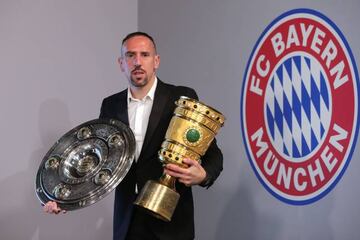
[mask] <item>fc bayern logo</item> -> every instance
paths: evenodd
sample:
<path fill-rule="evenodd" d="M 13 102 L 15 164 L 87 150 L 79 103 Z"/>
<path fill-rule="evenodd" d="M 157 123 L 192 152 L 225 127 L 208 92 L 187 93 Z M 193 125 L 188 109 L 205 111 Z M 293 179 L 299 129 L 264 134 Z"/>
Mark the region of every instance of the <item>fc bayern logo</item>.
<path fill-rule="evenodd" d="M 320 199 L 330 192 L 343 175 L 350 162 L 356 143 L 359 125 L 358 115 L 359 109 L 358 97 L 359 79 L 355 62 L 349 46 L 344 36 L 336 25 L 328 18 L 319 12 L 308 9 L 296 9 L 285 13 L 274 20 L 265 30 L 257 41 L 249 59 L 244 77 L 241 99 L 241 113 L 242 129 L 246 150 L 252 167 L 263 186 L 274 196 L 284 202 L 297 205 L 309 204 Z"/>

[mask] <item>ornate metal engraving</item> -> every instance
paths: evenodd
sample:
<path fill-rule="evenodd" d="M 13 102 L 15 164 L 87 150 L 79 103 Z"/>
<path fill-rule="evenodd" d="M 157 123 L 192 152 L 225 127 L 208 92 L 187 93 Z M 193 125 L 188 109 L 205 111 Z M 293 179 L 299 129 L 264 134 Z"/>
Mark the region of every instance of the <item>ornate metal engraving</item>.
<path fill-rule="evenodd" d="M 118 120 L 110 119 L 96 119 L 84 123 L 71 130 L 63 136 L 55 143 L 44 157 L 39 167 L 36 178 L 36 192 L 39 199 L 43 204 L 49 201 L 54 201 L 58 203 L 59 207 L 65 210 L 74 210 L 88 206 L 98 201 L 103 198 L 113 190 L 123 179 L 129 170 L 134 159 L 135 147 L 135 138 L 130 128 Z"/>

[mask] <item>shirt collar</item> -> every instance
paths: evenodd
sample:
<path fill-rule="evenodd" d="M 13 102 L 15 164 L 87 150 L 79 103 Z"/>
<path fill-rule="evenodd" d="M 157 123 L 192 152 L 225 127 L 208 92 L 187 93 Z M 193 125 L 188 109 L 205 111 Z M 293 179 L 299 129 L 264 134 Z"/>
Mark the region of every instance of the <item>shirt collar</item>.
<path fill-rule="evenodd" d="M 155 75 L 155 79 L 151 88 L 148 92 L 144 97 L 144 98 L 139 101 L 141 101 L 142 101 L 148 98 L 149 99 L 152 101 L 154 100 L 155 92 L 157 86 L 157 82 L 158 82 L 157 78 Z M 127 91 L 128 95 L 126 96 L 128 96 L 127 101 L 129 105 L 129 102 L 134 101 L 138 101 L 140 100 L 138 99 L 134 98 L 130 90 L 130 87 L 128 87 Z"/>

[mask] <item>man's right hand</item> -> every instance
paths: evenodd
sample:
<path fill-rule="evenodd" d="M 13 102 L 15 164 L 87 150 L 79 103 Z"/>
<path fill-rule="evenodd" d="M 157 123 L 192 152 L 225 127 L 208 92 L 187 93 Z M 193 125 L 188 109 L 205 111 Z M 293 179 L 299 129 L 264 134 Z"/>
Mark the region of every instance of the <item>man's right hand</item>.
<path fill-rule="evenodd" d="M 53 214 L 59 214 L 60 212 L 65 213 L 66 213 L 66 210 L 63 210 L 59 207 L 58 207 L 57 203 L 53 201 L 50 201 L 46 203 L 43 208 L 46 213 Z"/>

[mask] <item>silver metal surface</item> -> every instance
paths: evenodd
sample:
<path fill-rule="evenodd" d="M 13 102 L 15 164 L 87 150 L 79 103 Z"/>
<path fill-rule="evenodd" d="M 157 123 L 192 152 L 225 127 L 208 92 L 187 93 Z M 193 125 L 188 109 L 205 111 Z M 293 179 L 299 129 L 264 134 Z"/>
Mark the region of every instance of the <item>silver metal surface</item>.
<path fill-rule="evenodd" d="M 103 198 L 108 194 L 121 182 L 128 172 L 134 159 L 135 153 L 135 138 L 130 128 L 118 120 L 108 119 L 96 119 L 84 123 L 71 130 L 59 139 L 52 147 L 44 157 L 39 167 L 36 178 L 36 193 L 40 201 L 44 204 L 49 201 L 56 201 L 61 209 L 68 210 L 74 210 L 88 206 L 98 201 Z"/>

